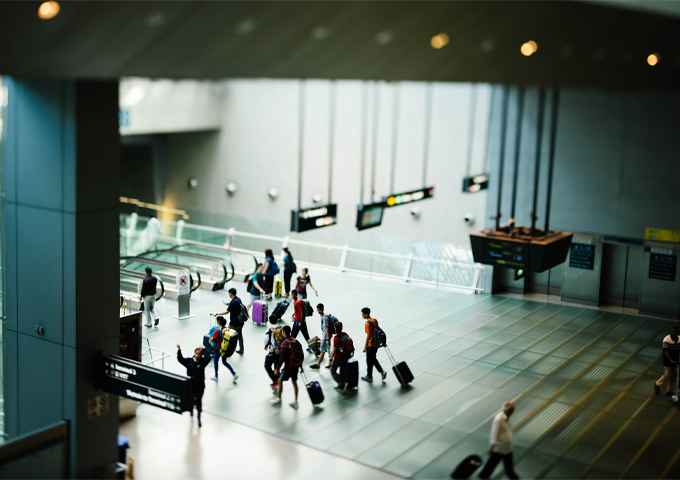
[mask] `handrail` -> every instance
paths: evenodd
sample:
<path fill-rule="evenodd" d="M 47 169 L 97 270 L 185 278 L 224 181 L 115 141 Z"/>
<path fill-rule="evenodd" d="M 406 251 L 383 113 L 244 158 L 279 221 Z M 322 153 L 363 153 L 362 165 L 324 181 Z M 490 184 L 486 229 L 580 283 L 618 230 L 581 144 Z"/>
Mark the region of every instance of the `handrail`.
<path fill-rule="evenodd" d="M 217 245 L 200 242 L 192 241 L 186 241 L 182 240 L 182 243 L 171 248 L 192 247 L 199 248 L 226 253 L 240 253 L 252 256 L 255 264 L 255 267 L 253 271 L 250 275 L 254 275 L 256 271 L 258 262 L 256 256 L 250 251 L 237 248 L 233 247 L 225 247 Z M 176 241 L 170 237 L 162 236 L 160 237 L 172 241 Z M 233 270 L 233 263 L 232 268 Z"/>
<path fill-rule="evenodd" d="M 146 274 L 142 272 L 139 272 L 135 270 L 125 268 L 121 266 L 120 269 L 120 275 L 123 275 L 135 278 L 139 278 L 143 279 Z M 157 278 L 157 282 L 160 286 L 160 295 L 157 290 L 156 300 L 160 300 L 164 296 L 165 292 L 164 284 L 162 279 L 157 275 L 153 275 Z M 138 296 L 141 292 L 136 292 Z"/>
<path fill-rule="evenodd" d="M 234 278 L 234 268 L 231 262 L 226 262 L 223 260 L 218 258 L 191 252 L 176 250 L 183 245 L 176 245 L 167 249 L 147 251 L 140 254 L 140 255 L 155 254 L 161 254 L 174 255 L 187 258 L 191 258 L 201 260 L 211 261 L 219 264 L 223 271 L 223 279 L 218 283 L 225 284 Z M 226 264 L 229 263 L 231 270 L 231 276 L 229 273 L 229 269 Z"/>
<path fill-rule="evenodd" d="M 200 274 L 196 268 L 192 266 L 187 266 L 169 262 L 153 259 L 149 259 L 139 256 L 128 256 L 120 258 L 121 261 L 142 263 L 142 264 L 146 263 L 152 265 L 163 266 L 180 270 L 189 270 L 197 275 L 197 280 L 195 283 L 192 275 L 189 275 L 190 285 L 190 291 L 192 292 L 197 291 L 201 284 L 201 278 Z"/>

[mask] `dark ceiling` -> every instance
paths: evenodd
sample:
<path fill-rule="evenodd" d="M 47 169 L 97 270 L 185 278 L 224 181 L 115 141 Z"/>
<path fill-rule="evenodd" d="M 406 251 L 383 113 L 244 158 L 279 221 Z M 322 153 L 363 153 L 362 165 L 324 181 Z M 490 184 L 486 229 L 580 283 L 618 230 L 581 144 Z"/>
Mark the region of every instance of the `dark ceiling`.
<path fill-rule="evenodd" d="M 143 2 L 60 2 L 61 12 L 52 20 L 42 20 L 36 15 L 40 1 L 0 2 L 0 75 L 112 78 L 128 76 L 187 78 L 264 77 L 500 82 L 514 83 L 669 88 L 680 87 L 680 20 L 579 2 L 406 1 L 358 2 L 345 1 L 269 2 Z M 450 43 L 439 51 L 430 47 L 431 36 L 443 32 L 450 36 Z M 530 39 L 538 43 L 538 51 L 530 57 L 521 56 L 520 45 Z M 655 67 L 647 66 L 646 57 L 655 51 L 661 55 L 661 62 Z"/>

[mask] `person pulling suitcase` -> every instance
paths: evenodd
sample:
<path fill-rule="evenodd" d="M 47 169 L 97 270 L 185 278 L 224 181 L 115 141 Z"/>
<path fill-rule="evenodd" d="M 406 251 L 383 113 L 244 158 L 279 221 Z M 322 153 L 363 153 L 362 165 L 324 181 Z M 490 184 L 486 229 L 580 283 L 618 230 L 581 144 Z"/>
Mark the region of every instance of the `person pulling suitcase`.
<path fill-rule="evenodd" d="M 361 311 L 362 317 L 365 321 L 365 327 L 366 339 L 363 351 L 366 355 L 367 366 L 368 368 L 366 376 L 362 377 L 362 380 L 369 382 L 373 381 L 372 375 L 373 371 L 373 367 L 375 367 L 382 377 L 382 381 L 384 382 L 388 372 L 384 370 L 377 359 L 378 344 L 374 337 L 375 337 L 375 327 L 378 323 L 375 319 L 370 317 L 371 309 L 365 306 Z"/>
<path fill-rule="evenodd" d="M 343 332 L 343 323 L 338 320 L 335 324 L 335 336 L 333 339 L 333 347 L 330 356 L 331 362 L 331 374 L 337 385 L 333 388 L 337 391 L 343 393 L 347 390 L 349 384 L 347 374 L 347 366 L 348 362 L 352 357 L 354 353 L 354 348 L 352 340 L 347 333 Z"/>

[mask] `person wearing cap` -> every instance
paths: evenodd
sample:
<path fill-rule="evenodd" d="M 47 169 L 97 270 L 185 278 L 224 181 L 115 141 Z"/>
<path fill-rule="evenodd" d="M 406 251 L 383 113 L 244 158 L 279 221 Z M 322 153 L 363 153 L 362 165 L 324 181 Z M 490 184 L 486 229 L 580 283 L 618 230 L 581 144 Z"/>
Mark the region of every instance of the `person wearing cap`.
<path fill-rule="evenodd" d="M 509 418 L 514 413 L 515 407 L 513 402 L 507 402 L 503 404 L 502 410 L 495 416 L 492 424 L 490 441 L 491 445 L 489 450 L 490 456 L 479 476 L 480 479 L 489 479 L 497 465 L 503 460 L 506 476 L 511 479 L 519 479 L 514 470 L 512 448 L 512 434 L 509 423 Z"/>
<path fill-rule="evenodd" d="M 151 318 L 152 314 L 154 318 L 154 325 L 158 326 L 159 322 L 159 318 L 154 309 L 156 297 L 157 278 L 152 273 L 152 269 L 149 267 L 145 267 L 146 275 L 143 281 L 142 287 L 140 295 L 144 306 L 144 315 L 146 327 L 152 327 Z"/>

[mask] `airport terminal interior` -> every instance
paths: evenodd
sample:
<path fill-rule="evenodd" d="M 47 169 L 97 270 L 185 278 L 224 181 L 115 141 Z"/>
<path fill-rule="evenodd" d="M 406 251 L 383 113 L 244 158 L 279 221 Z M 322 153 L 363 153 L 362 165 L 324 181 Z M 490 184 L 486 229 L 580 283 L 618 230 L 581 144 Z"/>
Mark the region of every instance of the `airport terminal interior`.
<path fill-rule="evenodd" d="M 49 1 L 0 2 L 0 478 L 55 478 L 190 479 L 231 478 L 433 479 L 496 478 L 551 479 L 680 478 L 679 426 L 680 212 L 680 0 L 312 2 L 217 1 L 137 2 Z M 326 333 L 336 320 L 342 331 Z"/>

